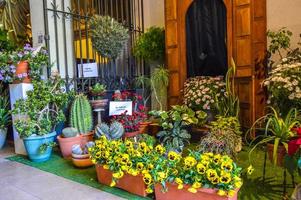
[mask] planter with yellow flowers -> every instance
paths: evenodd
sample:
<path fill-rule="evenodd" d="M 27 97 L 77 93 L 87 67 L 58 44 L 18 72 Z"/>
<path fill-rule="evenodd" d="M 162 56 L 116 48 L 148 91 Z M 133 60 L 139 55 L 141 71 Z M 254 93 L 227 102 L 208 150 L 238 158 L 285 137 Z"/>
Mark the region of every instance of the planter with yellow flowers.
<path fill-rule="evenodd" d="M 95 142 L 97 144 L 92 148 L 90 148 L 89 152 L 92 158 L 92 162 L 96 164 L 96 168 L 98 180 L 101 184 L 109 185 L 112 187 L 117 187 L 127 191 L 134 194 L 141 196 L 147 196 L 148 193 L 153 193 L 153 188 L 148 186 L 152 184 L 152 177 L 150 177 L 148 171 L 153 168 L 152 161 L 153 140 L 148 140 L 147 138 L 145 142 L 138 142 L 136 143 L 130 140 L 123 141 L 121 140 L 109 140 L 103 136 Z"/>
<path fill-rule="evenodd" d="M 156 170 L 160 171 L 163 175 L 156 171 L 151 172 L 155 182 L 155 194 L 157 200 L 166 200 L 171 199 L 175 200 L 179 199 L 200 200 L 224 200 L 229 199 L 233 200 L 237 199 L 237 196 L 239 189 L 242 185 L 242 181 L 240 177 L 241 168 L 237 167 L 230 157 L 226 156 L 216 155 L 209 153 L 201 154 L 197 152 L 191 152 L 188 156 L 182 158 L 180 155 L 171 157 L 170 154 L 165 162 L 154 163 L 157 164 Z M 177 165 L 173 165 L 175 161 Z"/>

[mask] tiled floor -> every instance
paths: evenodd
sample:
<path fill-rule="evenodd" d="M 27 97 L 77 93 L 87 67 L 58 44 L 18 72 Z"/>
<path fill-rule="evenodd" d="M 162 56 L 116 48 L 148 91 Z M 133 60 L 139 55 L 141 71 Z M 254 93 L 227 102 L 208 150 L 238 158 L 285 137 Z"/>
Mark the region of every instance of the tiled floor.
<path fill-rule="evenodd" d="M 0 151 L 0 200 L 97 200 L 115 200 L 122 199 L 111 194 L 95 189 L 91 187 L 74 182 L 63 178 L 19 163 L 6 160 L 5 157 L 13 154 L 13 148 L 7 147 Z"/>

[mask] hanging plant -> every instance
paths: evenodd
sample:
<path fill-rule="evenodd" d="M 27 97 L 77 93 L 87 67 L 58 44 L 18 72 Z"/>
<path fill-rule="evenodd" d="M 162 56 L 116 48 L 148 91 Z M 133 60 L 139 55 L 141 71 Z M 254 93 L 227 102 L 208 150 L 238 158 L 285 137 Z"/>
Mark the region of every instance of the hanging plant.
<path fill-rule="evenodd" d="M 102 16 L 96 15 L 91 18 L 90 23 L 90 29 L 92 41 L 93 46 L 96 50 L 101 56 L 106 58 L 113 59 L 117 58 L 118 56 L 121 52 L 129 37 L 128 30 L 121 24 L 114 19 L 108 16 Z"/>

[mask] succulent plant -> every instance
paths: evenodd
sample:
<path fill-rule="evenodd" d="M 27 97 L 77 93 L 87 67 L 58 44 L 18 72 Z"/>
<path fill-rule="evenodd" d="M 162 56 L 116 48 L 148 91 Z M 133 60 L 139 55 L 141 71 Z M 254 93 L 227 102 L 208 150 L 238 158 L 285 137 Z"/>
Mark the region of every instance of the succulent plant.
<path fill-rule="evenodd" d="M 72 153 L 76 155 L 83 155 L 84 152 L 80 145 L 81 144 L 75 144 L 77 145 L 73 145 L 72 148 Z"/>
<path fill-rule="evenodd" d="M 90 132 L 93 128 L 92 109 L 88 99 L 87 98 L 87 97 L 82 94 L 78 94 L 80 95 L 77 95 L 72 105 L 71 110 L 70 121 L 70 125 L 78 130 L 80 134 L 81 133 L 84 134 Z"/>
<path fill-rule="evenodd" d="M 122 124 L 116 121 L 114 121 L 110 126 L 105 123 L 102 123 L 97 126 L 95 130 L 95 134 L 96 138 L 98 138 L 104 135 L 107 139 L 112 140 L 121 138 L 124 133 L 124 128 Z"/>
<path fill-rule="evenodd" d="M 68 128 L 64 128 L 62 131 L 62 137 L 67 138 L 69 138 L 74 137 L 78 135 L 78 130 L 76 128 L 70 127 L 66 127 Z"/>

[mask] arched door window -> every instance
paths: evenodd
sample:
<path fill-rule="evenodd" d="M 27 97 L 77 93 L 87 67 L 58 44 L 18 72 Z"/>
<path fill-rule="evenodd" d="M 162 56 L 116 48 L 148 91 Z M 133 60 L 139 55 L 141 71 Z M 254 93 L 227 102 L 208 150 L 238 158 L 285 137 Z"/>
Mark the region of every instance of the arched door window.
<path fill-rule="evenodd" d="M 187 77 L 202 76 L 214 76 L 225 75 L 228 67 L 226 37 L 227 39 L 227 11 L 223 0 L 195 0 L 191 5 L 187 12 L 186 19 L 186 37 L 187 59 Z"/>

